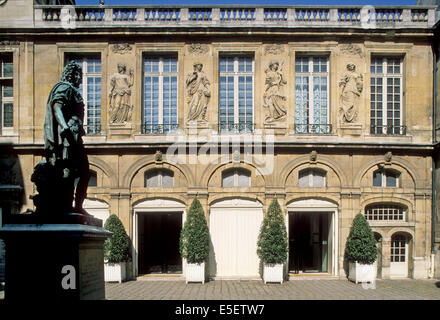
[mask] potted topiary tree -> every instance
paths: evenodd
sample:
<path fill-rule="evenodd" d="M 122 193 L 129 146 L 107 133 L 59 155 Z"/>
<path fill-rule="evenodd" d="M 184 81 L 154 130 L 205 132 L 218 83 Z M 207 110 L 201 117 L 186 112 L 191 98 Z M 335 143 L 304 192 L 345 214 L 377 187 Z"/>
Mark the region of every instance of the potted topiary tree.
<path fill-rule="evenodd" d="M 205 262 L 209 254 L 209 232 L 203 209 L 198 199 L 196 197 L 192 203 L 188 212 L 186 220 L 180 236 L 180 251 L 182 258 L 186 259 L 187 263 L 186 268 L 186 282 L 205 282 Z"/>
<path fill-rule="evenodd" d="M 264 264 L 263 275 L 264 283 L 271 282 L 277 282 L 282 283 L 284 279 L 284 264 L 287 260 L 288 246 L 287 232 L 280 206 L 276 198 L 274 199 L 269 207 L 268 212 L 264 219 L 261 227 L 257 245 L 257 253 Z"/>
<path fill-rule="evenodd" d="M 377 254 L 377 247 L 375 238 L 370 226 L 369 226 L 368 222 L 362 213 L 358 213 L 355 217 L 347 240 L 345 252 L 346 259 L 349 261 L 349 275 L 348 279 L 357 283 L 368 282 L 372 283 L 376 280 L 377 268 L 376 264 Z"/>
<path fill-rule="evenodd" d="M 105 281 L 110 282 L 118 282 L 120 283 L 126 279 L 126 264 L 130 259 L 130 239 L 126 233 L 123 225 L 119 218 L 113 213 L 106 221 L 104 227 L 108 231 L 112 232 L 112 236 L 105 241 L 104 246 L 104 260 L 105 258 L 104 271 Z"/>

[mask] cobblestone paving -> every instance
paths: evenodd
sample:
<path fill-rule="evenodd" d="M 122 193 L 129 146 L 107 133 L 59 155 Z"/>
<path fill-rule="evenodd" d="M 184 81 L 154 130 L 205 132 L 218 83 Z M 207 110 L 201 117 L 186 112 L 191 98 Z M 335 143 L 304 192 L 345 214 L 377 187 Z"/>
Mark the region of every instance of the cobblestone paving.
<path fill-rule="evenodd" d="M 187 284 L 183 281 L 131 281 L 123 283 L 106 283 L 106 299 L 111 300 L 287 300 L 421 300 L 440 300 L 440 280 L 413 280 L 409 279 L 399 280 L 377 280 L 375 289 L 364 289 L 361 284 L 355 284 L 346 280 L 321 280 L 296 280 L 288 281 L 282 284 L 265 284 L 261 281 L 243 281 L 223 280 L 209 281 L 204 284 L 194 283 Z"/>

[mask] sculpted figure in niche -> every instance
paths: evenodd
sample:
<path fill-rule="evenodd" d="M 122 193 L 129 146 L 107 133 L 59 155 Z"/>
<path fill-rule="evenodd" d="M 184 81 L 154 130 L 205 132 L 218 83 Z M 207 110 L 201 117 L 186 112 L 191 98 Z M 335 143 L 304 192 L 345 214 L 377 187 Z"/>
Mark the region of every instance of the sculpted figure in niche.
<path fill-rule="evenodd" d="M 130 69 L 129 75 L 126 74 L 126 65 L 122 63 L 118 63 L 118 73 L 113 74 L 110 81 L 111 90 L 110 93 L 110 123 L 122 123 L 131 121 L 131 115 L 132 107 L 130 103 L 131 89 L 133 82 L 134 74 L 133 69 Z"/>
<path fill-rule="evenodd" d="M 362 75 L 356 72 L 356 66 L 350 62 L 347 66 L 347 70 L 340 81 L 338 86 L 342 87 L 342 92 L 340 98 L 340 109 L 342 113 L 342 122 L 352 122 L 356 119 L 358 112 L 358 101 L 361 93 L 363 89 L 363 79 Z"/>
<path fill-rule="evenodd" d="M 86 196 L 89 177 L 89 164 L 82 138 L 85 133 L 82 125 L 84 116 L 84 104 L 81 94 L 78 90 L 82 80 L 82 69 L 74 62 L 70 62 L 64 69 L 61 81 L 54 85 L 49 95 L 47 102 L 44 129 L 44 147 L 45 157 L 35 168 L 31 180 L 36 184 L 39 195 L 33 197 L 34 203 L 37 208 L 36 212 L 46 214 L 76 212 L 87 215 L 82 206 Z M 76 184 L 75 197 L 75 206 L 72 208 L 75 179 L 80 178 Z"/>
<path fill-rule="evenodd" d="M 196 62 L 193 66 L 195 70 L 187 75 L 186 84 L 188 96 L 187 100 L 189 105 L 188 121 L 200 120 L 205 122 L 207 121 L 206 116 L 207 106 L 209 102 L 211 94 L 210 91 L 210 83 L 205 74 L 202 70 L 203 64 Z"/>
<path fill-rule="evenodd" d="M 281 88 L 288 82 L 283 78 L 283 74 L 278 61 L 274 61 L 269 64 L 269 68 L 265 71 L 266 75 L 266 86 L 265 91 L 263 95 L 263 107 L 268 109 L 269 113 L 266 117 L 266 122 L 271 122 L 283 120 L 285 119 L 287 113 L 285 105 L 286 97 L 280 94 Z"/>

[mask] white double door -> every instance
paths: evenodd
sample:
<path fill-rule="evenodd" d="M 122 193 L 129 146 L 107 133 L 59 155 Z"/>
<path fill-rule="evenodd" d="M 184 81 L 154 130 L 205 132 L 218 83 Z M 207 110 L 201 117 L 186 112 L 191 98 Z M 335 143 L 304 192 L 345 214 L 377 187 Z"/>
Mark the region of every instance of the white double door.
<path fill-rule="evenodd" d="M 259 259 L 256 251 L 259 232 L 263 217 L 263 212 L 261 206 L 254 202 L 242 200 L 238 201 L 231 200 L 218 204 L 210 209 L 210 223 L 211 245 L 209 266 L 210 276 L 221 278 L 259 278 Z"/>

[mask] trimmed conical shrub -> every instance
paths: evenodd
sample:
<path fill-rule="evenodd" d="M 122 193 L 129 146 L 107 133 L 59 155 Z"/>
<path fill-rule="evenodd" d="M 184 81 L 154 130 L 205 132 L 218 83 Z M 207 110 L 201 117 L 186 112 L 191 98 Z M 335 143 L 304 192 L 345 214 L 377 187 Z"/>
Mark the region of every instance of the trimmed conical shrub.
<path fill-rule="evenodd" d="M 208 258 L 209 252 L 209 232 L 203 209 L 198 199 L 196 197 L 193 201 L 188 212 L 186 220 L 180 236 L 180 253 L 182 257 L 186 259 L 188 263 L 202 263 Z"/>
<path fill-rule="evenodd" d="M 375 238 L 370 226 L 369 226 L 368 222 L 363 214 L 359 212 L 354 219 L 349 235 L 347 239 L 345 251 L 345 255 L 349 262 L 358 262 L 364 264 L 371 264 L 375 262 L 377 258 L 377 247 Z"/>
<path fill-rule="evenodd" d="M 280 206 L 276 198 L 274 199 L 269 207 L 267 215 L 264 219 L 261 227 L 257 245 L 257 253 L 261 260 L 266 264 L 281 264 L 286 263 L 288 251 L 288 244 L 286 227 L 284 221 Z"/>
<path fill-rule="evenodd" d="M 113 213 L 106 221 L 104 227 L 108 231 L 112 232 L 112 236 L 105 241 L 104 246 L 104 256 L 106 260 L 110 263 L 117 263 L 129 261 L 130 257 L 130 241 L 129 237 L 126 233 L 123 225 L 119 218 Z"/>

